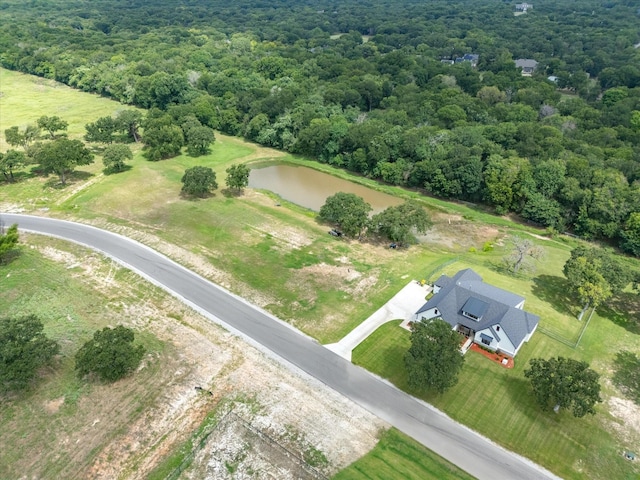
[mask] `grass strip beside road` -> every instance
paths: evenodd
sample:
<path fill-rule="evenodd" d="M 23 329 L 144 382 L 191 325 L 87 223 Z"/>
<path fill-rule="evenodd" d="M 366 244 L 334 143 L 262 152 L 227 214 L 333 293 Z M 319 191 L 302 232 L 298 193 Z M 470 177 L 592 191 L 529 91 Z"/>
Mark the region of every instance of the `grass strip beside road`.
<path fill-rule="evenodd" d="M 396 429 L 390 429 L 383 433 L 377 446 L 365 456 L 336 475 L 331 480 L 387 480 L 391 479 L 416 480 L 473 480 L 473 477 L 449 462 L 402 433 Z"/>
<path fill-rule="evenodd" d="M 353 351 L 352 358 L 354 363 L 387 379 L 400 388 L 432 404 L 453 418 L 504 446 L 545 466 L 567 480 L 595 479 L 606 478 L 635 479 L 638 472 L 630 462 L 624 460 L 617 450 L 623 446 L 607 427 L 612 419 L 604 407 L 598 407 L 598 414 L 580 419 L 573 418 L 570 412 L 562 411 L 558 414 L 541 410 L 532 397 L 530 385 L 522 375 L 531 357 L 547 358 L 558 355 L 576 358 L 585 357 L 582 347 L 593 350 L 594 339 L 603 334 L 602 326 L 605 321 L 595 315 L 578 352 L 569 348 L 538 332 L 519 352 L 514 370 L 508 370 L 472 351 L 466 354 L 465 363 L 457 385 L 441 395 L 413 390 L 408 387 L 404 356 L 410 344 L 410 332 L 399 327 L 399 321 L 389 322 L 380 327 Z M 615 331 L 610 337 L 621 334 Z"/>

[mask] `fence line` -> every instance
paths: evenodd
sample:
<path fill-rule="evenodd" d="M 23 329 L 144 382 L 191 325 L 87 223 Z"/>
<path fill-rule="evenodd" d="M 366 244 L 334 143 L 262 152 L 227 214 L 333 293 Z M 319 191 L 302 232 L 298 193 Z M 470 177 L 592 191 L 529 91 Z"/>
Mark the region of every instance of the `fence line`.
<path fill-rule="evenodd" d="M 581 341 L 586 330 L 587 329 L 595 311 L 595 307 L 594 306 L 588 319 L 584 324 L 578 335 L 577 341 L 573 342 L 565 338 L 559 334 L 539 326 L 538 329 L 540 332 L 557 341 L 573 349 L 577 348 Z"/>
<path fill-rule="evenodd" d="M 538 326 L 538 331 L 555 340 L 575 350 L 577 344 L 568 340 L 559 334 L 549 330 L 545 329 L 544 327 Z"/>
<path fill-rule="evenodd" d="M 441 264 L 440 264 L 431 270 L 425 277 L 427 280 L 431 280 L 434 275 L 448 266 L 460 260 L 461 256 L 458 256 L 445 262 Z"/>
<path fill-rule="evenodd" d="M 186 470 L 191 464 L 196 454 L 203 448 L 211 434 L 218 429 L 228 415 L 232 413 L 232 409 L 229 409 L 219 420 L 209 427 L 205 429 L 206 433 L 202 437 L 196 444 L 194 441 L 194 446 L 191 451 L 185 456 L 180 464 L 167 476 L 165 480 L 177 480 L 185 469 Z"/>
<path fill-rule="evenodd" d="M 317 478 L 323 480 L 329 480 L 324 474 L 314 467 L 310 465 L 301 457 L 284 446 L 275 439 L 266 433 L 255 428 L 249 423 L 241 417 L 234 413 L 231 413 L 235 419 L 241 423 L 247 429 L 272 445 L 281 450 L 289 457 L 295 458 L 300 464 L 303 469 L 306 470 Z"/>
<path fill-rule="evenodd" d="M 205 429 L 206 432 L 197 443 L 194 441 L 192 450 L 184 457 L 182 461 L 166 478 L 166 480 L 177 480 L 180 476 L 191 464 L 195 456 L 206 444 L 209 437 L 224 424 L 228 417 L 232 417 L 244 426 L 248 430 L 273 446 L 284 452 L 287 457 L 292 457 L 296 459 L 301 467 L 316 478 L 322 480 L 328 480 L 328 477 L 314 467 L 308 464 L 302 457 L 291 451 L 267 434 L 255 428 L 241 417 L 236 414 L 230 408 L 216 423 Z"/>

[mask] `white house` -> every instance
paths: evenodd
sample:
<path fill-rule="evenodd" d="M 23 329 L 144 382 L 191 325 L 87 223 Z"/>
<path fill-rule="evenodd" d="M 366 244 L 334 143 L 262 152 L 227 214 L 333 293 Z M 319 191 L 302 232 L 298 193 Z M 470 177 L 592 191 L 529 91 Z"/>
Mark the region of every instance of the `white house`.
<path fill-rule="evenodd" d="M 528 3 L 521 3 L 515 5 L 515 9 L 516 11 L 525 13 L 529 10 L 533 9 L 533 5 Z"/>
<path fill-rule="evenodd" d="M 477 273 L 470 269 L 465 269 L 450 277 L 443 275 L 434 283 L 433 296 L 415 313 L 415 321 L 429 320 L 435 318 L 440 318 L 450 324 L 454 330 L 487 348 L 514 357 L 525 342 L 529 341 L 539 324 L 539 317 L 523 310 L 525 299 L 517 295 L 485 283 Z"/>

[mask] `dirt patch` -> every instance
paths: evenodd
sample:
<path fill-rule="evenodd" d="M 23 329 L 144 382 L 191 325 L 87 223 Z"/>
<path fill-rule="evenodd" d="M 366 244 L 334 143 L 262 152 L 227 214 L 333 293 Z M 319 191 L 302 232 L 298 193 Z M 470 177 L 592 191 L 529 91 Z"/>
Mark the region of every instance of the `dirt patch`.
<path fill-rule="evenodd" d="M 310 234 L 300 229 L 276 223 L 268 223 L 252 228 L 252 231 L 257 233 L 259 238 L 267 235 L 277 241 L 277 244 L 280 249 L 286 251 L 294 249 L 299 249 L 312 244 L 314 240 L 310 235 Z"/>
<path fill-rule="evenodd" d="M 164 346 L 147 355 L 136 374 L 110 385 L 92 384 L 74 400 L 63 396 L 43 401 L 42 408 L 51 419 L 47 427 L 54 440 L 53 448 L 36 448 L 28 440 L 23 451 L 36 451 L 17 460 L 12 468 L 30 477 L 46 478 L 53 464 L 56 478 L 145 479 L 154 467 L 192 436 L 208 415 L 218 409 L 222 402 L 233 402 L 240 421 L 206 443 L 197 453 L 195 465 L 204 467 L 188 478 L 305 478 L 300 472 L 308 471 L 299 458 L 324 459 L 318 466 L 326 476 L 337 472 L 368 452 L 376 443 L 379 430 L 385 426 L 380 420 L 335 392 L 275 361 L 131 273 L 94 253 L 74 247 L 67 250 L 55 241 L 55 247 L 46 245 L 37 248 L 47 257 L 68 267 L 70 272 L 113 300 L 95 307 L 112 322 L 131 326 L 142 335 L 151 335 Z M 266 435 L 274 441 L 254 441 L 250 449 L 243 447 L 252 436 Z M 297 453 L 287 460 L 282 450 Z M 195 390 L 197 385 L 212 395 Z M 239 472 L 231 477 L 230 469 Z M 292 472 L 290 477 L 279 472 Z"/>
<path fill-rule="evenodd" d="M 247 407 L 234 405 L 233 409 L 226 412 L 206 439 L 207 445 L 195 455 L 193 463 L 182 476 L 189 479 L 265 478 L 310 480 L 325 476 L 321 473 L 325 458 L 310 445 L 304 446 L 299 443 L 299 433 L 291 431 L 287 438 L 274 438 L 269 432 L 259 430 L 243 417 L 254 416 Z M 305 460 L 305 455 L 309 458 L 309 453 L 315 453 L 316 466 L 309 465 Z M 291 438 L 295 440 L 292 450 L 290 443 Z"/>
<path fill-rule="evenodd" d="M 58 412 L 60 408 L 64 403 L 65 397 L 63 396 L 56 399 L 45 402 L 44 407 L 45 411 L 50 414 L 54 414 Z"/>
<path fill-rule="evenodd" d="M 631 446 L 640 442 L 640 407 L 630 400 L 612 396 L 607 399 L 609 411 L 615 418 L 620 420 L 620 423 L 612 422 L 614 429 L 620 434 L 621 438 Z"/>
<path fill-rule="evenodd" d="M 485 242 L 493 242 L 501 234 L 497 228 L 468 221 L 459 215 L 445 214 L 438 214 L 433 217 L 434 224 L 427 233 L 418 237 L 419 241 L 422 243 L 442 246 L 452 250 L 459 249 L 466 249 L 473 247 L 481 249 Z"/>

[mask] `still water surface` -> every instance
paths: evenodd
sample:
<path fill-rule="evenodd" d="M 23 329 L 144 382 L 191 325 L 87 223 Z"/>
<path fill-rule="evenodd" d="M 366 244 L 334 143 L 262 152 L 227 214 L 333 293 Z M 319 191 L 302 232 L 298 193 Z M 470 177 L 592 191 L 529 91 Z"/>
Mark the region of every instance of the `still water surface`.
<path fill-rule="evenodd" d="M 278 165 L 256 169 L 252 169 L 249 178 L 249 187 L 267 190 L 274 192 L 284 199 L 301 206 L 318 211 L 325 202 L 327 197 L 339 192 L 353 193 L 361 197 L 373 207 L 373 213 L 377 213 L 388 207 L 401 204 L 402 200 L 392 196 L 315 170 L 310 168 L 287 165 Z"/>

